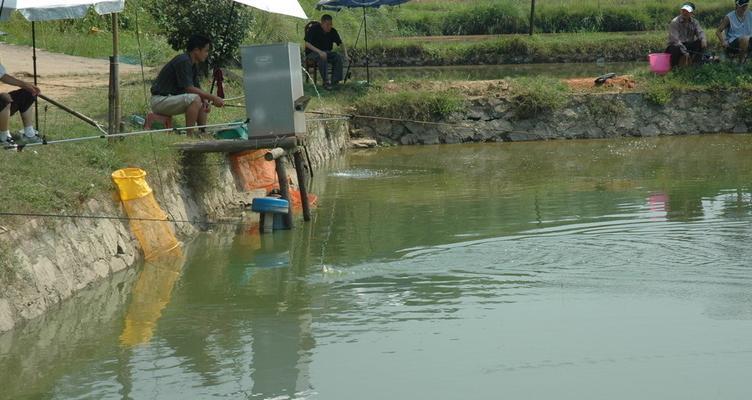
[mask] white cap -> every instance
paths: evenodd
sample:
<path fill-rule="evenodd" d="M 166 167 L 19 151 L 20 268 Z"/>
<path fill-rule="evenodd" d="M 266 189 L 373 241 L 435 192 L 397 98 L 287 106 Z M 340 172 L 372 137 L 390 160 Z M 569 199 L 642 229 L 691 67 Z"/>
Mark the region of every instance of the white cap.
<path fill-rule="evenodd" d="M 690 13 L 692 13 L 694 12 L 694 8 L 689 4 L 686 4 L 681 7 L 681 10 L 685 10 Z"/>

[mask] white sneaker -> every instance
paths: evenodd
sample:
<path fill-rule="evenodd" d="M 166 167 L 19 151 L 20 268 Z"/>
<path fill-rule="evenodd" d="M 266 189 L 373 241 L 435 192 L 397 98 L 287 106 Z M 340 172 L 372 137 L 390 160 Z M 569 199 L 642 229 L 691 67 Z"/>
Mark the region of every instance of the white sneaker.
<path fill-rule="evenodd" d="M 39 132 L 35 130 L 35 135 L 31 137 L 28 136 L 24 134 L 21 134 L 22 141 L 26 144 L 42 143 L 43 139 L 40 137 Z"/>
<path fill-rule="evenodd" d="M 4 140 L 0 141 L 0 147 L 1 145 L 3 149 L 15 149 L 18 147 L 17 145 L 11 136 L 9 136 Z"/>

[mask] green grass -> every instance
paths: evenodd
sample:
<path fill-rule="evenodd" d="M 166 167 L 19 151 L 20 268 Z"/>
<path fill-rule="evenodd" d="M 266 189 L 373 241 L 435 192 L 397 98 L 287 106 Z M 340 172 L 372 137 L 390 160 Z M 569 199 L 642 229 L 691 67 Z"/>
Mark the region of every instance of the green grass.
<path fill-rule="evenodd" d="M 395 41 L 391 38 L 418 35 L 452 35 L 527 33 L 530 3 L 525 0 L 479 0 L 475 1 L 435 2 L 413 1 L 399 7 L 385 7 L 368 10 L 369 34 L 372 42 L 380 42 L 381 48 L 392 48 L 387 44 Z M 624 0 L 594 0 L 588 1 L 560 0 L 556 1 L 539 2 L 536 31 L 553 33 L 572 32 L 650 31 L 659 30 L 664 37 L 667 22 L 677 14 L 678 3 L 674 1 Z M 106 16 L 99 16 L 92 13 L 82 20 L 38 22 L 36 27 L 39 47 L 53 51 L 98 58 L 107 58 L 111 53 L 110 19 Z M 173 53 L 145 6 L 150 0 L 126 1 L 126 9 L 121 15 L 121 53 L 125 62 L 137 62 L 139 55 L 135 32 L 138 26 L 142 34 L 142 48 L 147 66 L 161 64 Z M 249 44 L 288 41 L 301 42 L 306 21 L 254 10 L 254 23 L 245 42 Z M 356 41 L 362 17 L 359 9 L 346 9 L 340 12 L 333 12 L 336 26 L 347 44 L 352 47 Z M 710 32 L 732 7 L 727 1 L 709 0 L 701 4 L 697 15 Z M 16 13 L 10 21 L 0 24 L 0 28 L 10 34 L 4 39 L 12 43 L 27 45 L 31 43 L 30 23 Z M 311 19 L 317 19 L 323 13 L 314 9 L 316 0 L 303 0 L 301 3 Z M 363 47 L 363 39 L 361 35 L 358 47 Z M 96 27 L 100 33 L 89 33 Z"/>
<path fill-rule="evenodd" d="M 19 212 L 76 212 L 87 199 L 111 195 L 114 191 L 110 176 L 115 170 L 126 167 L 137 167 L 145 169 L 150 175 L 149 182 L 154 188 L 159 186 L 157 170 L 161 171 L 164 177 L 169 173 L 181 170 L 179 154 L 168 146 L 173 143 L 188 140 L 182 135 L 160 133 L 151 135 L 138 136 L 112 141 L 101 139 L 83 142 L 30 147 L 20 152 L 1 150 L 0 155 L 0 164 L 7 173 L 0 182 L 0 202 L 4 211 Z M 98 135 L 97 131 L 66 113 L 42 102 L 40 106 L 40 130 L 50 140 Z M 107 88 L 82 90 L 62 101 L 67 105 L 100 121 L 106 121 L 107 109 Z M 122 105 L 124 117 L 133 113 L 144 115 L 145 106 L 142 86 L 136 81 L 127 80 L 122 90 Z M 240 108 L 227 108 L 222 110 L 216 109 L 211 113 L 211 121 L 230 121 L 244 118 L 245 110 Z M 20 129 L 20 119 L 16 115 L 12 119 L 13 132 Z M 239 89 L 230 85 L 228 92 L 232 95 L 239 95 Z M 176 117 L 176 122 L 182 123 L 182 117 Z M 141 129 L 129 126 L 130 130 Z M 0 224 L 5 225 L 5 221 L 0 219 Z"/>
<path fill-rule="evenodd" d="M 455 93 L 447 91 L 432 92 L 407 90 L 407 91 L 393 93 L 376 91 L 371 94 L 357 99 L 353 105 L 357 113 L 361 115 L 378 116 L 411 120 L 428 121 L 439 120 L 463 109 L 464 99 Z"/>
<path fill-rule="evenodd" d="M 645 0 L 594 0 L 588 1 L 572 0 L 538 1 L 536 7 L 535 32 L 600 32 L 637 31 L 663 29 L 671 18 L 677 15 L 680 2 L 661 0 L 657 1 Z M 467 35 L 490 34 L 525 33 L 529 30 L 530 0 L 481 0 L 460 2 L 411 2 L 401 8 L 403 12 L 399 19 L 400 29 L 403 34 L 425 35 Z M 732 2 L 720 0 L 699 1 L 697 16 L 706 28 L 715 27 L 723 16 L 734 8 Z"/>
<path fill-rule="evenodd" d="M 515 116 L 520 119 L 525 119 L 533 117 L 542 113 L 558 109 L 566 103 L 568 97 L 569 91 L 568 87 L 558 80 L 549 78 L 539 77 L 537 78 L 520 78 L 511 81 L 509 98 L 513 106 Z"/>
<path fill-rule="evenodd" d="M 658 32 L 636 34 L 616 33 L 580 33 L 530 36 L 524 35 L 510 35 L 483 41 L 457 42 L 444 43 L 440 42 L 423 42 L 414 39 L 386 42 L 377 42 L 372 52 L 372 58 L 384 54 L 384 59 L 406 57 L 418 57 L 426 59 L 433 65 L 495 64 L 508 63 L 516 58 L 523 62 L 565 61 L 575 59 L 592 61 L 601 57 L 611 60 L 625 60 L 644 59 L 649 52 L 665 49 L 665 34 Z"/>
<path fill-rule="evenodd" d="M 729 62 L 717 64 L 708 64 L 701 66 L 679 69 L 663 76 L 658 76 L 645 71 L 634 74 L 635 78 L 649 100 L 658 105 L 664 105 L 671 101 L 674 93 L 688 90 L 713 91 L 741 90 L 746 92 L 752 89 L 752 64 L 748 63 L 741 65 Z"/>

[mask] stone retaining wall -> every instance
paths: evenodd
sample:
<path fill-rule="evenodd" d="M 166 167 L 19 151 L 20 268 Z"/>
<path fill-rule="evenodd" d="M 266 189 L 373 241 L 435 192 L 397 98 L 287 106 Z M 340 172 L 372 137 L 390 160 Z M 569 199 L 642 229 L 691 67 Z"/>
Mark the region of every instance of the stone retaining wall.
<path fill-rule="evenodd" d="M 560 139 L 603 138 L 630 136 L 647 136 L 713 133 L 746 133 L 752 125 L 752 114 L 742 109 L 740 104 L 745 104 L 746 95 L 741 92 L 690 92 L 674 94 L 672 100 L 664 105 L 658 105 L 641 93 L 573 95 L 560 109 L 544 111 L 530 117 L 520 118 L 513 103 L 508 99 L 491 96 L 467 100 L 464 112 L 455 114 L 441 121 L 447 125 L 438 125 L 358 119 L 353 121 L 353 136 L 372 138 L 385 145 L 439 144 L 445 143 L 516 141 Z"/>

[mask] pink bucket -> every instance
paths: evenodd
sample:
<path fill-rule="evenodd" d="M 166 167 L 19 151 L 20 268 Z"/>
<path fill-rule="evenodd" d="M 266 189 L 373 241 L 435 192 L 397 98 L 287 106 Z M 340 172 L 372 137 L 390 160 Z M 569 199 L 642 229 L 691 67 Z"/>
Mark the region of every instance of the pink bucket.
<path fill-rule="evenodd" d="M 672 56 L 668 53 L 650 53 L 649 56 L 650 70 L 658 75 L 662 75 L 668 73 L 671 69 L 670 61 Z"/>

